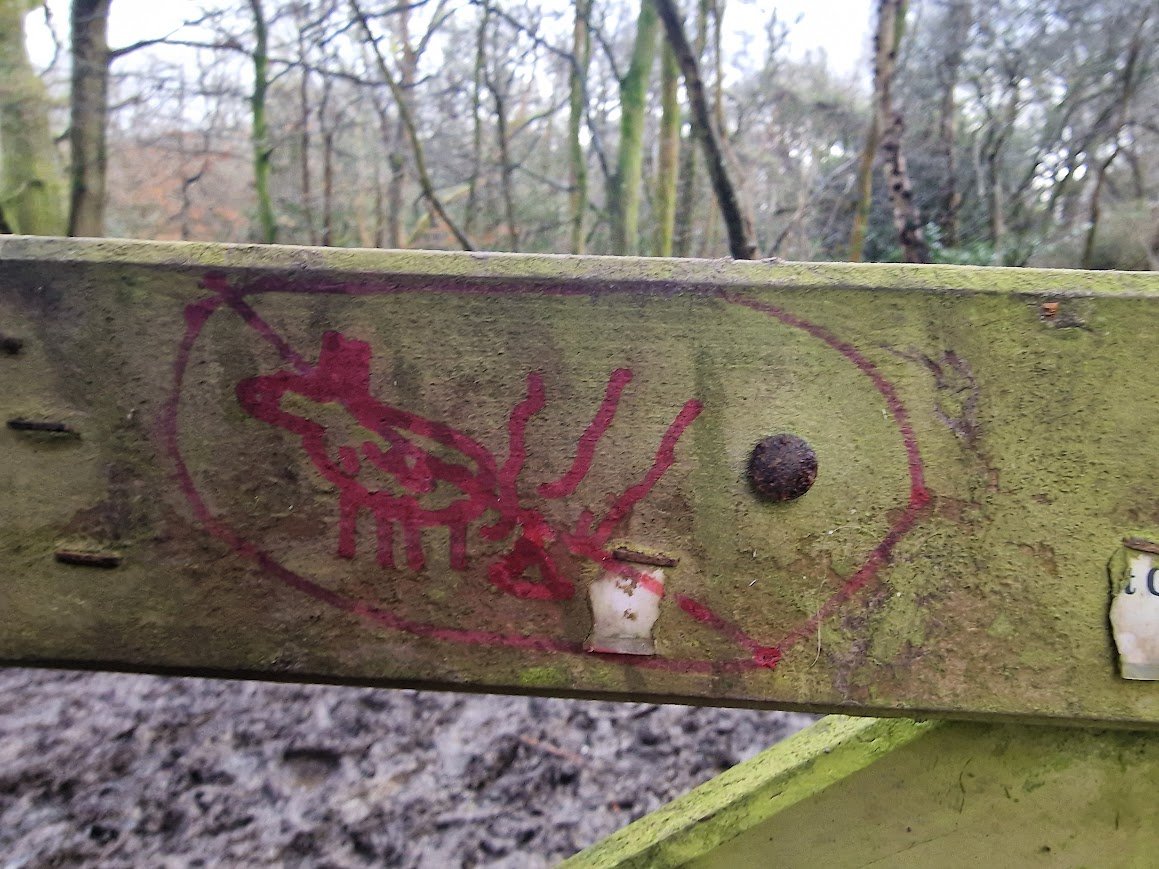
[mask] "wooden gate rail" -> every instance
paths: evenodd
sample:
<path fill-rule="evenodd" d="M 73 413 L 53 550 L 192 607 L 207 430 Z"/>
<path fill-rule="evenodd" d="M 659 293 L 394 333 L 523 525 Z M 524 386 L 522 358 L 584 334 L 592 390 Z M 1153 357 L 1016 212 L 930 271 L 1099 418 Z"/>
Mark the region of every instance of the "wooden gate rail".
<path fill-rule="evenodd" d="M 421 253 L 7 237 L 0 240 L 0 654 L 3 662 L 858 712 L 1153 726 L 1159 718 L 1149 627 L 1159 594 L 1151 559 L 1159 539 L 1159 278 L 1152 274 Z M 1108 616 L 1117 598 L 1117 646 Z"/>

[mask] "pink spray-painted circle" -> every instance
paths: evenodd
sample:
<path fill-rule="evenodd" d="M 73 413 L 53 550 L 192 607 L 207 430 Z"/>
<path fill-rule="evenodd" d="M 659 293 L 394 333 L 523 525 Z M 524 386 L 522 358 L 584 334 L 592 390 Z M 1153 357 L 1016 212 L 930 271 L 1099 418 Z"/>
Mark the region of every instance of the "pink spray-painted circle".
<path fill-rule="evenodd" d="M 344 402 L 348 411 L 428 436 L 444 437 L 483 470 L 469 478 L 458 471 L 457 486 L 469 494 L 512 486 L 519 469 L 490 467 L 477 442 L 446 426 L 373 401 L 366 381 L 347 394 L 350 367 L 311 365 L 246 302 L 246 296 L 276 293 L 364 296 L 409 292 L 495 295 L 523 294 L 590 295 L 589 288 L 497 288 L 493 286 L 413 287 L 385 284 L 320 283 L 308 285 L 267 277 L 241 288 L 232 287 L 223 276 L 210 273 L 201 284 L 214 294 L 185 308 L 185 332 L 175 358 L 173 389 L 160 418 L 160 433 L 175 467 L 177 484 L 204 529 L 273 578 L 315 600 L 356 617 L 373 626 L 444 642 L 514 648 L 527 651 L 590 655 L 580 643 L 549 636 L 532 636 L 441 625 L 408 618 L 397 611 L 335 591 L 288 567 L 211 510 L 198 489 L 180 447 L 177 418 L 191 354 L 208 320 L 222 307 L 230 308 L 256 333 L 276 349 L 290 370 L 239 384 L 239 400 L 268 422 L 284 422 L 277 398 L 288 388 L 325 400 L 332 395 L 355 394 L 361 398 Z M 775 668 L 786 651 L 815 632 L 822 621 L 876 579 L 900 541 L 911 531 L 929 502 L 920 451 L 907 412 L 895 388 L 863 353 L 827 330 L 780 308 L 733 291 L 715 290 L 710 297 L 760 313 L 812 336 L 854 364 L 883 398 L 903 444 L 910 486 L 904 509 L 854 573 L 811 616 L 772 643 L 757 641 L 740 627 L 689 596 L 673 596 L 684 614 L 735 642 L 748 654 L 728 661 L 600 654 L 601 658 L 648 669 L 709 673 Z M 561 534 L 570 552 L 605 564 L 611 556 L 600 548 L 617 522 L 673 462 L 676 442 L 700 411 L 699 402 L 689 401 L 668 430 L 648 477 L 623 494 L 609 517 L 589 534 Z M 603 430 L 610 425 L 619 393 L 628 378 L 614 371 L 603 404 L 581 442 L 575 465 L 562 479 L 540 487 L 541 494 L 565 495 L 573 490 Z M 525 566 L 535 562 L 547 531 L 529 510 L 499 520 L 522 530 L 510 557 Z M 532 587 L 501 571 L 490 579 L 503 591 L 528 599 L 557 597 L 567 580 L 547 576 L 544 563 L 536 564 L 549 583 Z M 528 396 L 513 412 L 509 424 L 513 455 L 522 449 L 522 427 L 542 404 L 542 390 L 530 376 Z M 360 491 L 365 496 L 356 506 L 421 529 L 421 516 L 401 509 L 395 500 Z M 413 457 L 390 468 L 403 483 L 419 493 L 437 471 Z M 384 468 L 382 451 L 359 458 L 348 451 L 322 474 L 342 488 L 346 464 L 371 459 Z M 329 344 L 332 353 L 360 354 L 363 349 L 339 336 Z M 463 554 L 454 525 L 446 525 L 452 531 L 452 566 Z M 308 451 L 314 432 L 292 429 L 302 435 Z"/>

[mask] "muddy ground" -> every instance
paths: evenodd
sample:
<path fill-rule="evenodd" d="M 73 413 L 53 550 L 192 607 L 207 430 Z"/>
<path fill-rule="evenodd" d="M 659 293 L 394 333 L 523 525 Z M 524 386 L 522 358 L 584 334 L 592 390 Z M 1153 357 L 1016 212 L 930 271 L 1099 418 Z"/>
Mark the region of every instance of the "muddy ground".
<path fill-rule="evenodd" d="M 0 669 L 0 859 L 5 867 L 263 865 L 347 867 L 370 865 L 535 867 L 551 865 L 773 743 L 812 720 L 802 715 L 634 704 L 454 695 L 442 693 Z"/>

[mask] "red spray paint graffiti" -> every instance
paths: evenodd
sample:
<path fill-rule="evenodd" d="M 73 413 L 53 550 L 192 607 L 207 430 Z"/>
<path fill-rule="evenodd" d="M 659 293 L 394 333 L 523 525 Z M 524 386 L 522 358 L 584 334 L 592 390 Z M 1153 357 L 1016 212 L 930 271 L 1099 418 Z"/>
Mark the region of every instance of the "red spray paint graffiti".
<path fill-rule="evenodd" d="M 384 294 L 414 291 L 398 285 L 335 284 L 308 286 L 267 278 L 239 290 L 218 275 L 207 275 L 202 284 L 215 295 L 186 308 L 186 332 L 177 354 L 173 392 L 161 420 L 161 429 L 175 463 L 178 482 L 199 521 L 210 532 L 284 584 L 378 626 L 444 641 L 580 654 L 583 646 L 567 640 L 444 626 L 410 620 L 393 611 L 340 594 L 289 569 L 212 512 L 197 488 L 180 450 L 177 421 L 183 384 L 193 348 L 210 316 L 226 305 L 276 350 L 288 369 L 244 380 L 236 386 L 239 403 L 252 417 L 294 434 L 320 474 L 339 491 L 338 556 L 355 557 L 357 517 L 368 512 L 374 521 L 378 564 L 394 568 L 395 530 L 401 528 L 408 569 L 424 567 L 423 530 L 438 527 L 449 530 L 449 561 L 455 571 L 467 569 L 468 532 L 474 524 L 483 539 L 510 543 L 505 553 L 486 570 L 493 586 L 520 599 L 547 601 L 573 598 L 575 586 L 558 565 L 563 553 L 607 565 L 612 557 L 605 547 L 617 527 L 650 492 L 674 463 L 677 442 L 703 409 L 698 400 L 688 400 L 664 433 L 649 469 L 639 481 L 612 499 L 602 520 L 584 509 L 572 531 L 554 529 L 540 511 L 522 504 L 515 485 L 527 459 L 525 436 L 528 423 L 547 403 L 543 379 L 536 371 L 527 376 L 526 395 L 508 415 L 508 453 L 502 465 L 484 445 L 454 428 L 382 402 L 370 392 L 370 345 L 330 331 L 324 335 L 317 363 L 308 362 L 246 302 L 246 296 L 265 293 Z M 684 595 L 674 595 L 680 610 L 746 650 L 745 657 L 720 661 L 604 655 L 638 667 L 686 672 L 722 672 L 776 667 L 786 650 L 814 632 L 819 622 L 875 580 L 929 502 L 921 458 L 906 410 L 892 385 L 860 351 L 817 326 L 779 308 L 730 292 L 716 291 L 715 298 L 756 311 L 804 331 L 841 354 L 867 376 L 883 398 L 901 435 L 909 467 L 910 491 L 906 507 L 860 568 L 808 619 L 773 644 L 761 643 L 701 602 Z M 536 488 L 543 499 L 564 499 L 575 493 L 593 465 L 598 444 L 613 422 L 632 371 L 623 368 L 612 371 L 595 415 L 579 439 L 572 465 L 560 478 Z M 282 401 L 287 394 L 344 408 L 360 426 L 381 438 L 386 450 L 373 441 L 331 446 L 323 425 L 287 410 Z M 423 498 L 442 485 L 458 493 L 450 504 L 424 505 Z M 379 472 L 394 483 L 390 489 L 368 487 L 359 478 L 364 470 Z M 458 287 L 448 290 L 421 286 L 422 292 L 495 293 L 495 288 Z M 637 580 L 659 595 L 664 589 L 640 571 Z M 581 293 L 564 287 L 546 293 L 566 296 Z M 617 564 L 617 571 L 634 573 L 628 565 Z"/>
<path fill-rule="evenodd" d="M 543 378 L 537 371 L 527 376 L 527 394 L 508 418 L 508 455 L 501 467 L 484 445 L 452 427 L 384 403 L 370 394 L 371 347 L 332 331 L 324 335 L 317 365 L 296 362 L 296 371 L 282 371 L 241 381 L 236 389 L 240 405 L 255 418 L 295 434 L 319 473 L 339 491 L 339 556 L 355 558 L 358 514 L 368 512 L 375 521 L 378 564 L 394 569 L 394 528 L 402 528 L 408 567 L 415 572 L 424 568 L 423 529 L 442 527 L 450 531 L 449 560 L 453 570 L 467 570 L 467 530 L 490 513 L 495 520 L 479 529 L 480 536 L 493 541 L 514 539 L 507 553 L 487 570 L 489 582 L 517 598 L 564 601 L 575 594 L 574 584 L 561 571 L 550 549 L 558 544 L 574 555 L 602 561 L 607 554 L 602 550 L 616 527 L 649 492 L 673 463 L 676 442 L 703 409 L 698 401 L 688 400 L 666 432 L 651 467 L 642 480 L 616 497 L 607 516 L 598 524 L 586 513 L 572 532 L 556 532 L 541 512 L 521 505 L 516 483 L 526 460 L 525 434 L 529 420 L 545 406 Z M 596 444 L 613 421 L 622 392 L 633 376 L 628 369 L 612 372 L 600 410 L 582 437 L 571 469 L 557 481 L 540 487 L 539 494 L 560 499 L 574 493 L 589 470 Z M 282 399 L 290 392 L 320 404 L 337 404 L 388 446 L 385 450 L 371 440 L 332 447 L 327 429 L 319 423 L 283 409 Z M 359 478 L 365 464 L 382 472 L 395 483 L 396 491 L 368 488 Z M 451 486 L 458 496 L 450 503 L 424 507 L 423 498 L 441 485 Z M 423 444 L 440 445 L 448 455 L 439 455 Z M 538 580 L 527 577 L 532 568 L 538 573 Z"/>

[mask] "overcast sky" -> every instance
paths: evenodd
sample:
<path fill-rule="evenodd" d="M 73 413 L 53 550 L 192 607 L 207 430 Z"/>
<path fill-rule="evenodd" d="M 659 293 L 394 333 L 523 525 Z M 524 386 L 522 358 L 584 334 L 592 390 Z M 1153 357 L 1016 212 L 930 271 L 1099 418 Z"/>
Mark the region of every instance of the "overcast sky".
<path fill-rule="evenodd" d="M 764 25 L 771 10 L 776 9 L 780 18 L 790 25 L 790 54 L 800 56 L 809 50 L 824 49 L 834 70 L 842 74 L 867 69 L 871 0 L 730 0 L 726 5 L 725 24 L 734 41 L 746 32 L 762 39 Z M 201 4 L 195 0 L 112 0 L 110 23 L 110 44 L 115 47 L 143 39 L 165 35 L 196 15 Z M 29 42 L 34 61 L 43 66 L 52 56 L 52 42 L 43 24 L 43 14 L 33 13 L 29 18 Z M 59 33 L 67 34 L 68 0 L 48 0 Z"/>

